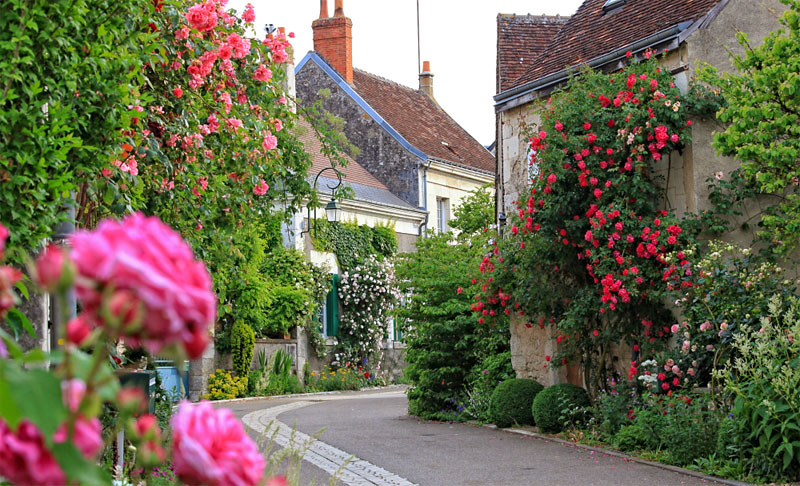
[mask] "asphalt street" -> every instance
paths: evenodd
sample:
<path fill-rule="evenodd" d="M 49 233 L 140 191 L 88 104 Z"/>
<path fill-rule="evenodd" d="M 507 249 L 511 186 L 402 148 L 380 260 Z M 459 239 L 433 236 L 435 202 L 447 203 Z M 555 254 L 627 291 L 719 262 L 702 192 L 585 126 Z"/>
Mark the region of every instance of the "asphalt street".
<path fill-rule="evenodd" d="M 229 408 L 246 424 L 252 436 L 275 433 L 275 442 L 281 447 L 310 440 L 311 436 L 323 430 L 302 463 L 300 484 L 327 485 L 334 471 L 339 471 L 337 485 L 414 485 L 437 486 L 506 485 L 611 485 L 627 486 L 656 485 L 662 486 L 714 484 L 701 479 L 542 439 L 467 424 L 426 422 L 407 415 L 407 401 L 403 388 L 233 402 L 218 405 Z"/>

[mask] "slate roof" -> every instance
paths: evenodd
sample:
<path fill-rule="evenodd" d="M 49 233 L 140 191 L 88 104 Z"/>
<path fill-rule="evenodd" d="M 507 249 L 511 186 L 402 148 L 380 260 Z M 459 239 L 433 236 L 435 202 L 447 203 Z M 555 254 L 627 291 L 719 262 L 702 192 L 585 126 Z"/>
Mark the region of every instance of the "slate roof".
<path fill-rule="evenodd" d="M 501 14 L 497 15 L 497 93 L 514 87 L 519 83 L 515 82 L 531 65 L 534 60 L 539 57 L 570 18 L 560 16 Z"/>
<path fill-rule="evenodd" d="M 636 41 L 683 22 L 698 20 L 723 0 L 625 0 L 624 5 L 607 13 L 602 9 L 607 0 L 586 0 L 551 41 L 541 56 L 529 64 L 528 68 L 513 84 L 517 86 L 533 81 L 566 68 L 571 67 L 598 57 L 613 50 L 624 47 Z"/>
<path fill-rule="evenodd" d="M 354 197 L 359 199 L 396 206 L 415 209 L 409 204 L 393 194 L 388 188 L 352 158 L 345 154 L 348 164 L 344 167 L 336 167 L 343 174 L 343 185 L 352 188 Z M 323 169 L 331 166 L 330 160 L 321 152 L 321 144 L 311 126 L 306 120 L 300 118 L 295 134 L 304 145 L 305 150 L 311 155 L 312 165 L 308 170 L 308 181 L 313 184 L 318 173 Z M 320 176 L 317 182 L 317 188 L 323 193 L 330 193 L 330 187 L 334 187 L 337 182 L 332 171 L 327 171 Z"/>
<path fill-rule="evenodd" d="M 468 133 L 437 104 L 421 91 L 404 86 L 389 80 L 354 68 L 354 90 L 392 127 L 412 145 L 431 157 L 442 159 L 461 165 L 494 173 L 495 169 L 495 160 L 491 153 Z"/>

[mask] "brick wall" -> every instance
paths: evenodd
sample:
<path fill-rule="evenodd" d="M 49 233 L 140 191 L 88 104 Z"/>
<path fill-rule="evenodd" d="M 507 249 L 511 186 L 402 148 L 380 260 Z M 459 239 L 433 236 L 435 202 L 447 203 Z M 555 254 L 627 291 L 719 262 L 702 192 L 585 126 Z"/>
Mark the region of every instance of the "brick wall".
<path fill-rule="evenodd" d="M 352 43 L 352 20 L 346 17 L 319 18 L 312 23 L 314 50 L 326 59 L 348 83 L 353 84 Z"/>

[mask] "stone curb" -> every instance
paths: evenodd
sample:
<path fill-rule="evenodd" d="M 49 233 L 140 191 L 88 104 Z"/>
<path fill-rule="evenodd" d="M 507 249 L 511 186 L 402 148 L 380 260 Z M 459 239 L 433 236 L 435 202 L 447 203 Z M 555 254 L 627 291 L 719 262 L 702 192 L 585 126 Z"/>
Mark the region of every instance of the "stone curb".
<path fill-rule="evenodd" d="M 591 446 L 585 445 L 546 435 L 526 430 L 509 428 L 502 429 L 492 424 L 483 424 L 482 427 L 495 429 L 510 433 L 533 437 L 548 441 L 562 444 L 580 449 L 591 451 L 624 459 L 628 461 L 650 466 L 678 473 L 711 482 L 721 484 L 732 486 L 751 486 L 752 483 L 746 483 L 719 478 L 702 473 L 674 466 L 630 456 L 620 452 Z"/>
<path fill-rule="evenodd" d="M 388 390 L 404 388 L 409 385 L 390 385 L 382 387 L 367 387 L 356 390 L 343 390 L 323 392 L 319 392 L 292 394 L 255 397 L 249 397 L 232 399 L 218 400 L 209 400 L 208 402 L 214 405 L 223 404 L 245 402 L 260 400 L 267 400 L 283 398 L 306 397 L 333 395 L 348 393 L 351 393 L 355 391 L 367 391 Z"/>

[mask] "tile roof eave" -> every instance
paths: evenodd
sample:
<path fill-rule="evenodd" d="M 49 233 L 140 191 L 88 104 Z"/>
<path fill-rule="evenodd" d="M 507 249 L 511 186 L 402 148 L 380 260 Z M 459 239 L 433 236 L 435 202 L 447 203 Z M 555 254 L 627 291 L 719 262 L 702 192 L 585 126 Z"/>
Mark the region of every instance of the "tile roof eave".
<path fill-rule="evenodd" d="M 624 58 L 627 51 L 640 52 L 654 45 L 671 40 L 680 39 L 683 32 L 689 30 L 696 24 L 705 20 L 702 18 L 697 21 L 687 21 L 674 25 L 629 44 L 618 48 L 588 61 L 566 68 L 499 93 L 493 97 L 495 101 L 495 112 L 501 112 L 510 109 L 523 103 L 514 103 L 514 101 L 528 94 L 560 83 L 568 79 L 571 72 L 584 65 L 594 68 L 601 67 Z"/>
<path fill-rule="evenodd" d="M 382 127 L 406 149 L 423 161 L 427 161 L 428 155 L 423 152 L 413 145 L 407 140 L 382 117 L 354 90 L 352 86 L 345 81 L 323 58 L 313 51 L 309 51 L 306 55 L 295 68 L 295 74 L 299 73 L 306 63 L 311 60 L 325 72 L 340 88 L 375 120 Z"/>
<path fill-rule="evenodd" d="M 460 169 L 469 171 L 484 175 L 494 176 L 495 172 L 482 169 L 451 161 L 446 159 L 431 156 L 427 159 L 447 165 L 451 165 Z"/>

